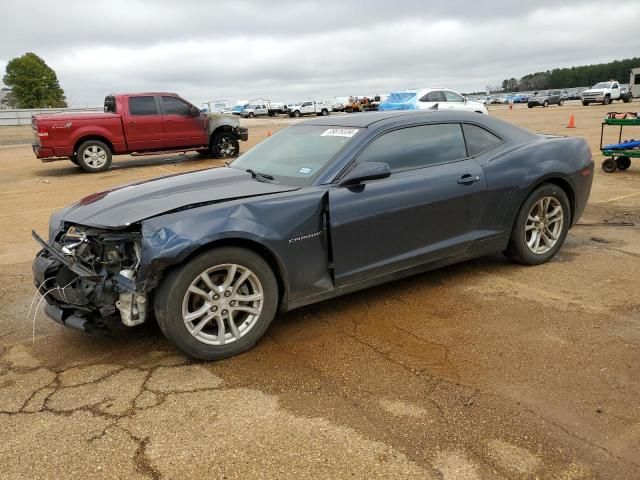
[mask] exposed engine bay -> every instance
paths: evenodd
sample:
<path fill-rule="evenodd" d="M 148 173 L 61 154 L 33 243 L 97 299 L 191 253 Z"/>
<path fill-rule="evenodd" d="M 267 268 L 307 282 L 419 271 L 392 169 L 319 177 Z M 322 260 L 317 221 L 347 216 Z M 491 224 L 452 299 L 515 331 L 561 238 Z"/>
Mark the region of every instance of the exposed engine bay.
<path fill-rule="evenodd" d="M 52 244 L 47 244 L 33 231 L 33 236 L 43 248 L 33 263 L 33 271 L 36 286 L 48 304 L 45 309 L 50 316 L 65 325 L 96 333 L 101 330 L 109 331 L 107 319 L 116 317 L 118 313 L 124 326 L 133 326 L 143 323 L 147 317 L 148 293 L 136 291 L 136 281 L 141 260 L 140 233 L 135 231 L 107 231 L 94 228 L 65 225 Z"/>

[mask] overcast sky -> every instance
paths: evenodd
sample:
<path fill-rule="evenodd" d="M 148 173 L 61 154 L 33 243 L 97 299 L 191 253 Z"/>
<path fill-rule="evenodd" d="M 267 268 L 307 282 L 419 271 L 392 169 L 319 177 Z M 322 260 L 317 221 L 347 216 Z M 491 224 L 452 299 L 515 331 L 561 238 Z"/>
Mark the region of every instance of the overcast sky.
<path fill-rule="evenodd" d="M 3 0 L 0 4 L 0 72 L 9 60 L 31 50 L 43 58 L 56 72 L 71 105 L 101 105 L 106 93 L 126 91 L 173 91 L 198 104 L 205 101 L 261 98 L 290 101 L 346 95 L 364 95 L 430 86 L 444 86 L 466 92 L 484 90 L 485 86 L 500 84 L 502 79 L 557 67 L 587 64 L 640 56 L 640 0 L 560 1 L 466 0 L 378 0 L 360 1 L 338 0 L 236 0 L 227 2 L 188 0 L 57 0 Z"/>

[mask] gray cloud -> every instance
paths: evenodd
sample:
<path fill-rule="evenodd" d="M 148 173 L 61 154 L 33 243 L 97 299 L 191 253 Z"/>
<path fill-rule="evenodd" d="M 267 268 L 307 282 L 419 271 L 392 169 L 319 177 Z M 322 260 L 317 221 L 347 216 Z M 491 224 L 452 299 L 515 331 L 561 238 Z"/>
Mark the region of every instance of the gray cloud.
<path fill-rule="evenodd" d="M 310 97 L 377 93 L 413 87 L 441 85 L 464 91 L 479 90 L 510 75 L 518 76 L 553 67 L 594 63 L 638 55 L 640 40 L 635 33 L 640 22 L 639 0 L 621 0 L 611 9 L 601 2 L 575 1 L 556 2 L 544 0 L 527 3 L 499 0 L 481 2 L 408 0 L 392 2 L 376 0 L 366 2 L 326 0 L 319 2 L 287 0 L 258 1 L 238 0 L 234 2 L 113 0 L 106 2 L 71 0 L 62 3 L 3 1 L 0 37 L 0 69 L 11 58 L 31 50 L 41 55 L 56 71 L 69 99 L 76 104 L 100 104 L 105 94 L 114 91 L 174 90 L 197 103 L 208 100 L 264 97 L 288 101 Z M 610 35 L 613 27 L 620 35 Z"/>

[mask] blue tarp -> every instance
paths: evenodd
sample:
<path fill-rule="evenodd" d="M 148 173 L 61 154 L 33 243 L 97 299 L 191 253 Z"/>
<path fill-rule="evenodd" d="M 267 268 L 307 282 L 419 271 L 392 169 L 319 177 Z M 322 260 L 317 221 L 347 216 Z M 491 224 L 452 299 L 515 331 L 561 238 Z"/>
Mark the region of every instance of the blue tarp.
<path fill-rule="evenodd" d="M 378 111 L 402 110 L 412 110 L 417 109 L 417 94 L 414 92 L 394 92 L 396 93 L 391 93 L 385 101 L 379 104 Z"/>
<path fill-rule="evenodd" d="M 604 150 L 628 150 L 638 148 L 640 148 L 640 141 L 630 140 L 632 141 L 628 141 L 616 144 L 605 145 L 605 146 L 601 148 Z"/>

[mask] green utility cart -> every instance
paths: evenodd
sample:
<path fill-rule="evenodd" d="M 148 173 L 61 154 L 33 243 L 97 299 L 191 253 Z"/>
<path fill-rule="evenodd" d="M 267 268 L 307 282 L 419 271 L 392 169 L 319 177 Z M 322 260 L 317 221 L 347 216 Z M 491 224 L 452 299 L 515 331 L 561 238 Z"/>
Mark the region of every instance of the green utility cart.
<path fill-rule="evenodd" d="M 637 133 L 638 140 L 628 140 L 622 141 L 623 128 L 630 126 L 640 126 L 640 118 L 637 113 L 623 114 L 611 111 L 602 123 L 601 130 L 600 149 L 603 155 L 611 158 L 606 158 L 602 163 L 602 169 L 608 173 L 612 173 L 618 170 L 625 170 L 629 168 L 631 164 L 631 158 L 640 158 L 640 128 Z M 603 145 L 604 130 L 608 126 L 619 126 L 619 136 L 617 144 L 613 144 Z M 615 118 L 624 114 L 626 118 Z"/>

